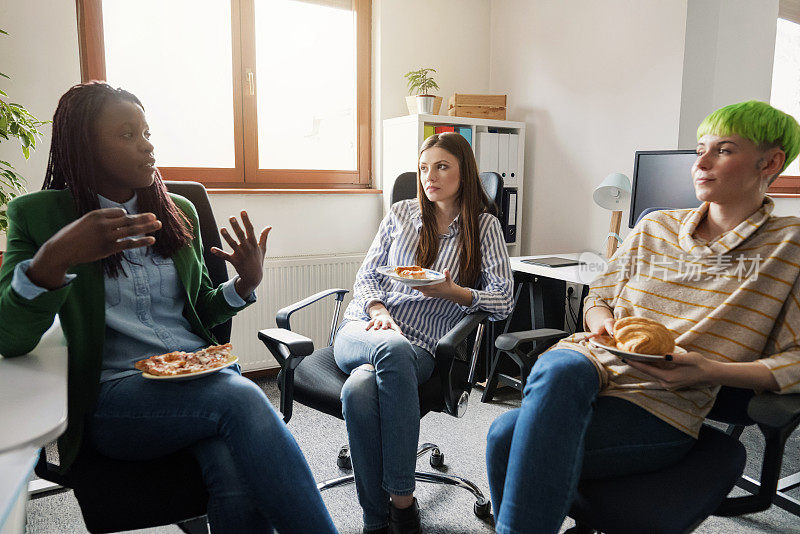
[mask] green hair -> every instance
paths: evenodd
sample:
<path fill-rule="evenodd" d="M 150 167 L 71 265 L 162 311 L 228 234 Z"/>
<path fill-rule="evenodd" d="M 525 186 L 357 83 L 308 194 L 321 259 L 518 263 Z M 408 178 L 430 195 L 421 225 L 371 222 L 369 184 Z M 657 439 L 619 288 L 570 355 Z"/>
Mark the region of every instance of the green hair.
<path fill-rule="evenodd" d="M 793 117 L 763 102 L 752 100 L 745 102 L 729 105 L 716 110 L 706 117 L 699 126 L 697 132 L 698 141 L 704 135 L 714 135 L 723 136 L 738 135 L 753 142 L 762 150 L 778 147 L 785 153 L 785 161 L 781 172 L 800 154 L 800 126 Z"/>

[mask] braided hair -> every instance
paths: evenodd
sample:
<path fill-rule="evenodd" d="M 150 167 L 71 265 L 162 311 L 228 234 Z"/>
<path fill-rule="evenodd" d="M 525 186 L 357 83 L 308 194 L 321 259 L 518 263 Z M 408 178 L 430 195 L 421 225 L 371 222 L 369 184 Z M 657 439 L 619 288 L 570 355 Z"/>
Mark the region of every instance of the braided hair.
<path fill-rule="evenodd" d="M 97 192 L 97 186 L 103 178 L 99 165 L 96 150 L 96 121 L 105 105 L 113 101 L 133 103 L 144 109 L 139 99 L 131 93 L 122 89 L 116 89 L 104 82 L 92 81 L 71 87 L 60 99 L 53 118 L 52 139 L 43 189 L 69 189 L 79 217 L 100 208 Z M 142 213 L 152 212 L 163 225 L 160 229 L 150 234 L 156 238 L 153 248 L 160 256 L 169 257 L 192 240 L 193 234 L 190 221 L 169 196 L 159 171 L 155 169 L 154 181 L 150 186 L 136 190 L 139 209 Z M 108 276 L 116 277 L 122 269 L 123 253 L 117 253 L 102 260 L 104 271 Z"/>

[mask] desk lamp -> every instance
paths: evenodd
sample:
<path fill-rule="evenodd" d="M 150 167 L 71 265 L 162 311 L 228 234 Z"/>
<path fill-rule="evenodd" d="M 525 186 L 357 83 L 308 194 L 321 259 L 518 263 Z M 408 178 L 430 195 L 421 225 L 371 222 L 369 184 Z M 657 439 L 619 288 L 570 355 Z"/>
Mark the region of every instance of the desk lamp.
<path fill-rule="evenodd" d="M 629 178 L 625 175 L 620 173 L 613 173 L 608 175 L 598 187 L 594 190 L 593 199 L 596 204 L 608 210 L 612 211 L 611 221 L 607 238 L 607 245 L 606 254 L 609 259 L 613 255 L 622 239 L 619 235 L 622 213 L 628 206 L 631 193 L 631 186 Z"/>

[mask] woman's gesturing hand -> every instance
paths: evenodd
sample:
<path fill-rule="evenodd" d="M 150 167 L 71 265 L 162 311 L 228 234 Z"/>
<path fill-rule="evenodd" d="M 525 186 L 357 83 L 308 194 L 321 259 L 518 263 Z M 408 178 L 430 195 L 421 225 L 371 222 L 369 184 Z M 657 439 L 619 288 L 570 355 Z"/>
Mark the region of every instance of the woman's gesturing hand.
<path fill-rule="evenodd" d="M 161 224 L 152 213 L 130 215 L 120 208 L 106 208 L 91 211 L 63 228 L 42 245 L 35 255 L 26 273 L 31 282 L 46 289 L 54 289 L 63 285 L 64 277 L 68 269 L 75 265 L 97 261 L 127 249 L 149 246 L 155 243 L 155 237 L 143 235 L 161 229 Z"/>
<path fill-rule="evenodd" d="M 244 300 L 252 293 L 262 280 L 263 274 L 263 264 L 266 251 L 267 238 L 272 226 L 265 227 L 256 240 L 253 226 L 246 211 L 241 211 L 241 215 L 244 231 L 235 216 L 229 217 L 229 221 L 238 241 L 232 237 L 226 228 L 221 228 L 221 235 L 232 249 L 233 253 L 228 253 L 216 247 L 211 248 L 212 253 L 231 263 L 239 276 L 235 286 L 237 292 Z"/>

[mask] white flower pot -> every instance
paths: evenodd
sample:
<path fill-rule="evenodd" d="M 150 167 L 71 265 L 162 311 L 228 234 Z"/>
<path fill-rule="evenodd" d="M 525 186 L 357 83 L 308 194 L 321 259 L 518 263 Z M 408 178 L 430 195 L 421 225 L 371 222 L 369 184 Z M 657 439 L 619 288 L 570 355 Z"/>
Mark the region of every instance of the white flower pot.
<path fill-rule="evenodd" d="M 435 95 L 416 95 L 417 109 L 417 113 L 422 114 L 433 114 L 433 111 L 435 99 Z"/>

